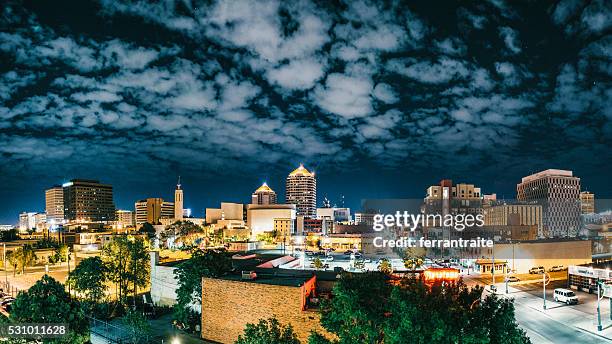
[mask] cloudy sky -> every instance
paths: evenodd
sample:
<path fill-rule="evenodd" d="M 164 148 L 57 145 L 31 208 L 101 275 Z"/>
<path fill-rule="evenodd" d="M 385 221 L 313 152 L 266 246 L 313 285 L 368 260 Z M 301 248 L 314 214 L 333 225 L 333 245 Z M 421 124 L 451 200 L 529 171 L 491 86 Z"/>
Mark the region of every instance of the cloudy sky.
<path fill-rule="evenodd" d="M 458 2 L 432 6 L 431 1 L 389 2 L 341 1 L 159 1 L 55 1 L 10 2 L 1 9 L 0 52 L 0 222 L 15 222 L 19 211 L 44 211 L 44 188 L 75 177 L 94 178 L 113 184 L 118 208 L 131 208 L 136 199 L 151 196 L 170 197 L 178 174 L 186 189 L 186 203 L 200 215 L 203 208 L 223 201 L 248 201 L 250 194 L 264 179 L 283 196 L 285 175 L 302 162 L 318 174 L 320 200 L 326 194 L 333 202 L 345 194 L 348 206 L 357 207 L 362 198 L 422 197 L 426 187 L 444 178 L 477 184 L 486 192 L 513 198 L 520 177 L 545 168 L 572 169 L 582 180 L 583 189 L 593 190 L 599 197 L 612 197 L 610 182 L 612 163 L 612 2 L 600 0 L 528 1 L 515 6 L 502 0 Z"/>

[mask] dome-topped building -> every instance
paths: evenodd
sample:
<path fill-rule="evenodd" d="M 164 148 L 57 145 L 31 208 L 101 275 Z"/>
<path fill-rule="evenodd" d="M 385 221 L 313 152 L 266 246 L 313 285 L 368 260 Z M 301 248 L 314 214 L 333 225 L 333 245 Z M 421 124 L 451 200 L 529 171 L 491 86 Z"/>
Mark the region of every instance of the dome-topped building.
<path fill-rule="evenodd" d="M 277 204 L 277 196 L 274 190 L 272 189 L 264 182 L 252 195 L 252 204 L 265 205 L 273 204 Z"/>
<path fill-rule="evenodd" d="M 309 171 L 300 163 L 300 166 L 289 174 L 286 180 L 286 204 L 295 204 L 297 209 L 297 215 L 314 218 L 316 215 L 316 181 L 315 174 Z"/>

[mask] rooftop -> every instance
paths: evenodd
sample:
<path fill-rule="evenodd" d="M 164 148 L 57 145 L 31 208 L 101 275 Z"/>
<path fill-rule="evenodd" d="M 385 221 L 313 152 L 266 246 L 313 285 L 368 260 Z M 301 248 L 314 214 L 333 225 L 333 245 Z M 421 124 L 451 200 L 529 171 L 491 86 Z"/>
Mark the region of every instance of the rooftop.
<path fill-rule="evenodd" d="M 270 188 L 267 184 L 267 183 L 264 182 L 255 192 L 255 193 L 264 192 L 270 192 L 274 193 L 274 190 Z"/>
<path fill-rule="evenodd" d="M 289 176 L 294 176 L 298 175 L 305 176 L 314 176 L 314 173 L 312 173 L 306 169 L 303 165 L 304 164 L 300 164 L 300 166 L 289 174 Z"/>
<path fill-rule="evenodd" d="M 550 169 L 548 169 L 543 171 L 539 172 L 533 174 L 522 178 L 522 183 L 523 183 L 545 177 L 553 176 L 562 177 L 573 177 L 573 172 L 568 170 Z"/>

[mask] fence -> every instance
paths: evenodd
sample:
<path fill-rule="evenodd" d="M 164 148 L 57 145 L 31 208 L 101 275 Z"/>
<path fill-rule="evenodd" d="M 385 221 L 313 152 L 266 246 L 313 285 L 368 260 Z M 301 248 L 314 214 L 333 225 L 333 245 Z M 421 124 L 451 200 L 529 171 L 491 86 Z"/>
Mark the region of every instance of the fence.
<path fill-rule="evenodd" d="M 0 281 L 0 288 L 2 292 L 6 295 L 9 295 L 13 297 L 16 297 L 20 290 L 20 289 L 12 285 L 11 284 L 10 282 L 6 281 Z"/>

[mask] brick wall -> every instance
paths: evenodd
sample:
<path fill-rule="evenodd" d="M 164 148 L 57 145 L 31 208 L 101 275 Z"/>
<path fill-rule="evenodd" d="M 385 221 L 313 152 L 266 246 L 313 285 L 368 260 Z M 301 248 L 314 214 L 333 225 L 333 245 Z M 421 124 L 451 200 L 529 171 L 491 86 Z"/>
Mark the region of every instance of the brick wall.
<path fill-rule="evenodd" d="M 266 319 L 274 316 L 284 325 L 291 324 L 299 339 L 306 344 L 310 331 L 315 330 L 321 333 L 327 334 L 319 323 L 320 315 L 317 310 L 302 310 L 302 287 L 282 286 L 243 281 L 234 281 L 218 279 L 203 278 L 202 291 L 202 339 L 223 343 L 233 343 L 243 331 L 247 323 L 256 323 L 261 319 Z"/>

